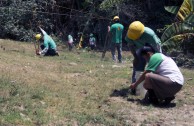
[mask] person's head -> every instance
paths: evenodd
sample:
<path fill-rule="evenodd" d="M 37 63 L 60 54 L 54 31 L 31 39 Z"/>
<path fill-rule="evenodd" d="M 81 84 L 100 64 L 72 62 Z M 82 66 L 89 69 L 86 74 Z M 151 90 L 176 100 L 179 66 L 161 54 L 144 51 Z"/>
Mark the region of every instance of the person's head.
<path fill-rule="evenodd" d="M 141 55 L 143 56 L 146 61 L 149 61 L 150 57 L 155 53 L 155 51 L 152 46 L 150 46 L 146 45 L 148 46 L 143 46 L 140 51 Z"/>
<path fill-rule="evenodd" d="M 144 31 L 144 25 L 139 21 L 135 21 L 133 22 L 129 25 L 129 26 L 127 34 L 127 36 L 129 39 L 136 40 L 140 38 Z"/>
<path fill-rule="evenodd" d="M 119 16 L 114 16 L 113 20 L 115 23 L 119 22 L 120 19 Z"/>
<path fill-rule="evenodd" d="M 91 37 L 95 36 L 91 33 L 90 36 Z"/>
<path fill-rule="evenodd" d="M 41 39 L 42 37 L 42 35 L 40 34 L 36 34 L 35 37 L 37 41 Z"/>

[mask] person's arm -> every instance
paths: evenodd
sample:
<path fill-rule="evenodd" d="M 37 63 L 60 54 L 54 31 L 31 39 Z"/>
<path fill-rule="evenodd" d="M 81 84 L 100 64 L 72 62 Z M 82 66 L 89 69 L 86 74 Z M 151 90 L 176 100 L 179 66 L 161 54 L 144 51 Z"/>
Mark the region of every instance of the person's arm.
<path fill-rule="evenodd" d="M 131 84 L 129 88 L 132 89 L 136 88 L 141 82 L 145 80 L 145 76 L 148 72 L 149 74 L 149 71 L 144 71 L 143 73 L 136 82 Z"/>
<path fill-rule="evenodd" d="M 44 49 L 38 53 L 41 55 L 45 55 L 47 52 L 49 48 L 48 41 L 45 37 L 44 42 Z"/>
<path fill-rule="evenodd" d="M 41 52 L 40 50 L 40 55 L 45 55 L 47 53 L 48 49 L 49 48 L 44 48 Z"/>
<path fill-rule="evenodd" d="M 108 26 L 108 32 L 110 32 L 110 26 Z"/>

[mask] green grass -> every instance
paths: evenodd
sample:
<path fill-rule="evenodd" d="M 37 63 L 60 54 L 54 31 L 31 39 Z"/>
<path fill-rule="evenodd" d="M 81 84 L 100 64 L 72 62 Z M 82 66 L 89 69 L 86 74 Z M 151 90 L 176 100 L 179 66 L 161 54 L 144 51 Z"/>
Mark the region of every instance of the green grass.
<path fill-rule="evenodd" d="M 156 124 L 159 118 L 160 117 L 155 118 L 155 114 L 152 114 L 152 111 L 158 111 L 158 113 L 163 113 L 162 109 L 151 106 L 144 106 L 137 104 L 137 100 L 141 97 L 124 94 L 126 96 L 114 96 L 114 90 L 122 91 L 126 91 L 130 84 L 131 69 L 131 56 L 129 52 L 124 52 L 123 55 L 125 62 L 121 64 L 112 63 L 110 52 L 107 52 L 105 60 L 101 61 L 101 53 L 93 53 L 81 50 L 73 50 L 73 52 L 69 52 L 66 50 L 62 50 L 59 57 L 39 57 L 34 55 L 33 43 L 20 43 L 7 40 L 0 40 L 0 45 L 6 49 L 0 49 L 1 56 L 0 57 L 0 125 L 22 125 L 26 126 L 45 125 L 68 126 L 76 125 L 83 126 L 87 125 L 92 126 L 96 125 L 117 126 L 142 124 Z M 181 69 L 186 79 L 186 84 L 183 91 L 181 91 L 176 101 L 177 104 L 176 111 L 179 112 L 179 108 L 181 108 L 185 105 L 193 105 L 193 82 L 193 70 Z M 161 116 L 163 118 L 167 116 L 164 112 Z M 145 112 L 150 114 L 146 116 L 146 115 Z M 113 67 L 115 64 L 117 67 Z"/>

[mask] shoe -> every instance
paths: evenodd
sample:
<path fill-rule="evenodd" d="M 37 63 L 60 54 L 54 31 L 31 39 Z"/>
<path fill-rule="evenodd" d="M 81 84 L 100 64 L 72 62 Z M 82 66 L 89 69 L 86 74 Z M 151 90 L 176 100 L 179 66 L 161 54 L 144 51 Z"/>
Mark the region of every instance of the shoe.
<path fill-rule="evenodd" d="M 165 98 L 163 105 L 167 105 L 171 103 L 171 101 L 175 99 L 175 96 L 171 96 L 173 97 L 169 97 Z"/>
<path fill-rule="evenodd" d="M 150 101 L 148 91 L 145 95 L 145 96 L 140 102 L 140 104 L 145 105 L 150 105 L 152 103 Z"/>
<path fill-rule="evenodd" d="M 147 90 L 149 100 L 152 104 L 157 105 L 159 104 L 159 101 L 155 94 L 154 90 L 150 89 L 148 89 L 148 92 Z"/>

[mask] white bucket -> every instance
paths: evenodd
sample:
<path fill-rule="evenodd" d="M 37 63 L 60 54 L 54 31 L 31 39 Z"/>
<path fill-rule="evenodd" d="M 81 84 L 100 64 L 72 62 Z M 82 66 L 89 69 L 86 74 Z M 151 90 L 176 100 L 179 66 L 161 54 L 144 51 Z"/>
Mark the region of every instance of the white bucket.
<path fill-rule="evenodd" d="M 143 96 L 144 97 L 147 91 L 143 86 L 144 81 L 140 83 L 136 88 L 136 95 L 141 96 Z M 136 71 L 135 75 L 136 81 L 137 81 L 142 74 L 144 72 L 140 71 Z"/>

